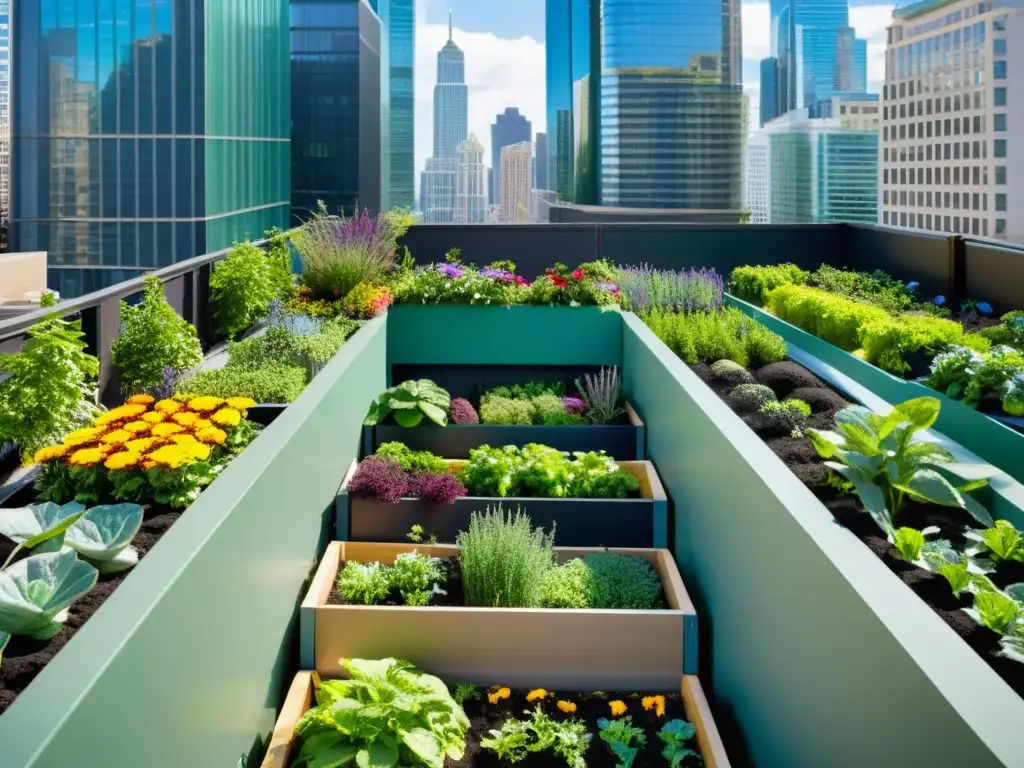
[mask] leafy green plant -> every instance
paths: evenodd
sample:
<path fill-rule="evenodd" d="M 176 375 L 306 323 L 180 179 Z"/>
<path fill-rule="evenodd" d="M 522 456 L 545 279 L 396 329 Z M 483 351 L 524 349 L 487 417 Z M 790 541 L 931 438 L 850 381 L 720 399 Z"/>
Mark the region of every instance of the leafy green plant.
<path fill-rule="evenodd" d="M 743 366 L 757 367 L 786 359 L 785 341 L 758 322 L 733 307 L 717 312 L 697 312 L 681 314 L 659 309 L 653 309 L 642 314 L 643 321 L 673 352 L 687 363 L 712 362 L 729 359 Z"/>
<path fill-rule="evenodd" d="M 587 420 L 581 415 L 566 409 L 562 397 L 551 394 L 535 396 L 528 401 L 533 411 L 533 423 L 548 426 L 582 425 Z"/>
<path fill-rule="evenodd" d="M 58 441 L 70 431 L 89 422 L 95 414 L 95 385 L 93 380 L 98 373 L 98 360 L 86 351 L 86 344 L 77 323 L 69 323 L 54 315 L 29 328 L 27 334 L 29 338 L 15 355 L 0 354 L 0 373 L 9 373 L 5 381 L 0 382 L 0 445 L 8 441 L 17 443 L 21 450 L 23 460 L 28 462 L 38 449 Z"/>
<path fill-rule="evenodd" d="M 481 747 L 494 752 L 500 760 L 512 763 L 520 762 L 527 757 L 530 752 L 530 746 L 533 736 L 528 722 L 509 717 L 502 725 L 500 729 L 491 729 L 490 736 L 481 739 Z"/>
<path fill-rule="evenodd" d="M 657 734 L 659 738 L 665 745 L 662 751 L 662 756 L 666 758 L 672 768 L 677 768 L 688 757 L 700 758 L 700 754 L 686 746 L 687 742 L 696 735 L 696 729 L 693 724 L 679 719 L 673 719 L 665 724 Z"/>
<path fill-rule="evenodd" d="M 932 443 L 912 441 L 914 434 L 933 425 L 939 414 L 940 404 L 935 397 L 919 397 L 897 405 L 890 414 L 883 416 L 861 406 L 852 406 L 839 411 L 835 418 L 836 431 L 806 430 L 826 466 L 852 482 L 860 502 L 880 527 L 888 533 L 906 498 L 964 509 L 985 526 L 992 526 L 992 518 L 980 503 L 966 493 L 985 484 L 984 479 L 955 488 L 938 470 L 956 461 L 951 453 Z"/>
<path fill-rule="evenodd" d="M 570 768 L 586 768 L 585 754 L 592 738 L 583 722 L 573 719 L 556 722 L 538 706 L 534 711 L 523 712 L 531 719 L 523 720 L 508 718 L 499 729 L 492 729 L 489 736 L 481 740 L 481 747 L 495 752 L 499 759 L 514 763 L 520 762 L 529 755 L 550 750 L 565 759 Z"/>
<path fill-rule="evenodd" d="M 801 437 L 807 420 L 811 413 L 811 407 L 805 402 L 798 399 L 791 399 L 782 402 L 771 400 L 760 406 L 759 412 L 765 416 L 771 426 L 791 433 L 795 437 Z"/>
<path fill-rule="evenodd" d="M 481 695 L 478 687 L 472 684 L 462 683 L 456 685 L 453 697 L 457 704 L 461 706 L 467 701 L 474 701 L 479 700 Z"/>
<path fill-rule="evenodd" d="M 224 260 L 216 265 L 210 278 L 210 292 L 215 330 L 219 334 L 229 338 L 233 338 L 250 327 L 259 319 L 266 316 L 270 302 L 278 297 L 278 292 L 272 279 L 270 261 L 260 248 L 248 242 L 235 243 Z"/>
<path fill-rule="evenodd" d="M 961 323 L 933 316 L 909 314 L 894 318 L 888 315 L 884 318 L 869 319 L 861 327 L 862 344 L 867 360 L 894 374 L 904 375 L 912 372 L 912 366 L 906 360 L 907 356 L 917 353 L 934 355 L 950 345 L 966 341 Z"/>
<path fill-rule="evenodd" d="M 485 396 L 489 395 L 522 400 L 528 400 L 547 395 L 553 395 L 560 398 L 565 395 L 565 385 L 561 382 L 548 383 L 541 381 L 531 381 L 521 384 L 494 387 L 486 392 Z"/>
<path fill-rule="evenodd" d="M 550 537 L 540 528 L 533 529 L 529 517 L 520 511 L 505 513 L 500 504 L 495 508 L 488 507 L 484 514 L 473 512 L 468 529 L 459 533 L 457 539 L 460 550 L 460 565 L 466 606 L 486 607 L 532 607 L 538 605 L 544 580 L 553 563 L 554 530 Z"/>
<path fill-rule="evenodd" d="M 883 271 L 879 270 L 869 273 L 840 269 L 827 265 L 823 265 L 808 276 L 807 285 L 852 299 L 870 303 L 894 314 L 922 309 L 927 305 L 920 303 L 912 289 Z"/>
<path fill-rule="evenodd" d="M 448 472 L 448 466 L 443 458 L 439 457 L 428 451 L 415 451 L 410 449 L 403 443 L 395 441 L 382 442 L 373 455 L 393 459 L 405 470 L 416 473 L 431 472 Z"/>
<path fill-rule="evenodd" d="M 639 749 L 646 744 L 646 734 L 643 728 L 633 726 L 631 716 L 626 716 L 621 718 L 612 720 L 604 718 L 598 720 L 599 736 L 607 745 L 618 761 L 618 768 L 631 768 Z"/>
<path fill-rule="evenodd" d="M 968 530 L 965 535 L 967 539 L 975 544 L 966 551 L 969 556 L 981 556 L 986 557 L 996 565 L 1011 562 L 1024 562 L 1024 536 L 1009 521 L 1000 519 L 995 521 L 992 527 L 982 530 Z"/>
<path fill-rule="evenodd" d="M 275 297 L 283 301 L 287 301 L 295 294 L 296 286 L 296 280 L 291 267 L 291 253 L 288 243 L 289 235 L 275 227 L 265 231 L 266 241 L 266 256 L 269 267 L 269 277 L 274 290 Z"/>
<path fill-rule="evenodd" d="M 359 768 L 388 768 L 400 766 L 424 765 L 430 768 L 442 768 L 446 757 L 459 761 L 465 752 L 465 736 L 470 724 L 465 714 L 439 678 L 426 674 L 404 661 L 388 658 L 379 660 L 348 659 L 343 662 L 352 679 L 324 681 L 317 692 L 317 706 L 300 717 L 295 734 L 302 744 L 294 765 L 319 768 L 347 766 L 354 763 Z"/>
<path fill-rule="evenodd" d="M 792 263 L 764 266 L 743 266 L 735 268 L 729 277 L 729 292 L 739 298 L 762 307 L 769 292 L 782 285 L 794 284 L 801 285 L 807 282 L 809 274 Z"/>
<path fill-rule="evenodd" d="M 540 597 L 540 606 L 546 608 L 571 609 L 585 609 L 590 607 L 591 570 L 582 559 L 574 558 L 551 569 L 546 576 L 543 582 Z"/>
<path fill-rule="evenodd" d="M 772 389 L 764 385 L 747 383 L 736 386 L 731 392 L 730 397 L 739 410 L 759 410 L 763 406 L 777 399 Z"/>
<path fill-rule="evenodd" d="M 447 426 L 447 412 L 450 405 L 450 394 L 427 378 L 416 381 L 409 380 L 386 390 L 372 403 L 364 423 L 370 425 L 380 424 L 388 416 L 393 414 L 395 422 L 400 426 L 408 428 L 419 426 L 425 416 L 432 422 L 440 426 Z"/>
<path fill-rule="evenodd" d="M 161 385 L 165 366 L 181 372 L 191 369 L 202 361 L 202 351 L 197 332 L 193 326 L 177 314 L 166 300 L 163 285 L 158 277 L 150 275 L 145 278 L 145 293 L 143 303 L 136 307 L 121 302 L 121 333 L 112 346 L 113 361 L 119 371 L 122 390 L 129 395 L 150 391 Z"/>
<path fill-rule="evenodd" d="M 930 526 L 920 530 L 904 527 L 890 531 L 888 536 L 889 540 L 898 551 L 904 560 L 910 563 L 918 564 L 926 568 L 928 567 L 922 556 L 925 548 L 930 544 L 948 547 L 948 542 L 927 542 L 927 537 L 939 533 L 940 529 L 936 526 Z"/>
<path fill-rule="evenodd" d="M 202 371 L 176 384 L 176 392 L 180 395 L 206 395 L 224 398 L 235 397 L 248 397 L 259 403 L 289 403 L 295 400 L 306 386 L 307 372 L 303 366 L 275 364 L 250 371 L 230 367 Z"/>
<path fill-rule="evenodd" d="M 590 573 L 588 588 L 588 607 L 598 609 L 624 609 L 647 610 L 661 606 L 661 579 L 648 561 L 641 557 L 614 553 L 595 553 L 584 556 L 583 560 Z"/>
<path fill-rule="evenodd" d="M 872 321 L 876 321 L 887 325 L 892 323 L 892 319 L 886 311 L 878 307 L 849 299 L 819 289 L 796 285 L 783 285 L 772 290 L 766 297 L 765 306 L 775 316 L 848 351 L 853 351 L 863 346 L 863 327 Z"/>
<path fill-rule="evenodd" d="M 1015 599 L 1006 593 L 998 591 L 983 591 L 975 594 L 972 608 L 962 609 L 978 623 L 1001 635 L 1005 635 L 1013 631 L 1014 625 L 1024 617 L 1024 607 Z"/>
<path fill-rule="evenodd" d="M 531 401 L 510 398 L 491 394 L 482 397 L 479 413 L 481 424 L 506 426 L 515 425 L 530 425 L 534 423 L 535 410 Z"/>
<path fill-rule="evenodd" d="M 337 586 L 339 594 L 352 604 L 374 605 L 382 603 L 387 597 L 391 590 L 391 575 L 387 566 L 379 562 L 365 563 L 354 561 L 347 561 L 338 576 Z"/>
<path fill-rule="evenodd" d="M 439 586 L 443 581 L 445 576 L 441 560 L 439 558 L 427 556 L 416 552 L 399 554 L 390 570 L 392 588 L 397 589 L 405 605 L 410 606 L 427 606 L 434 594 L 445 594 Z"/>

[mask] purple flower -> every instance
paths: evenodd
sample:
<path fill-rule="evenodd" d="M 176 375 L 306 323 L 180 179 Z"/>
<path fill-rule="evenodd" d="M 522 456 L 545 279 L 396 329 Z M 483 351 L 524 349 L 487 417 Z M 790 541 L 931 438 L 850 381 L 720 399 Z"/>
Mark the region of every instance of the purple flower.
<path fill-rule="evenodd" d="M 452 474 L 425 473 L 412 481 L 411 493 L 430 503 L 441 504 L 453 504 L 457 498 L 467 496 L 467 488 Z"/>
<path fill-rule="evenodd" d="M 937 306 L 942 306 L 946 304 L 946 298 L 942 295 L 938 295 L 933 299 L 933 303 Z"/>
<path fill-rule="evenodd" d="M 618 285 L 616 283 L 603 281 L 596 284 L 598 289 L 609 292 L 614 291 L 618 289 Z"/>
<path fill-rule="evenodd" d="M 409 490 L 410 480 L 408 475 L 393 458 L 369 457 L 360 462 L 348 486 L 348 491 L 351 496 L 357 498 L 368 498 L 380 503 L 398 503 Z"/>
<path fill-rule="evenodd" d="M 174 393 L 179 377 L 178 371 L 171 367 L 165 366 L 162 371 L 162 379 L 160 384 L 149 393 L 159 400 L 171 398 Z"/>
<path fill-rule="evenodd" d="M 455 279 L 463 276 L 463 270 L 456 265 L 445 263 L 437 265 L 437 270 L 450 279 Z"/>
<path fill-rule="evenodd" d="M 480 271 L 479 273 L 482 277 L 509 282 L 514 279 L 514 275 L 504 270 L 495 268 L 488 267 Z"/>
<path fill-rule="evenodd" d="M 479 417 L 476 411 L 470 402 L 463 398 L 455 398 L 450 401 L 449 414 L 450 422 L 455 425 L 474 425 L 479 424 Z"/>
<path fill-rule="evenodd" d="M 585 412 L 586 408 L 585 402 L 582 398 L 574 396 L 564 396 L 562 399 L 562 403 L 567 412 L 581 415 Z"/>
<path fill-rule="evenodd" d="M 978 312 L 983 315 L 991 315 L 993 312 L 993 308 L 989 303 L 985 302 L 979 302 L 976 307 Z"/>
<path fill-rule="evenodd" d="M 915 281 L 907 283 L 906 288 L 912 292 L 916 292 L 920 286 L 919 282 Z"/>

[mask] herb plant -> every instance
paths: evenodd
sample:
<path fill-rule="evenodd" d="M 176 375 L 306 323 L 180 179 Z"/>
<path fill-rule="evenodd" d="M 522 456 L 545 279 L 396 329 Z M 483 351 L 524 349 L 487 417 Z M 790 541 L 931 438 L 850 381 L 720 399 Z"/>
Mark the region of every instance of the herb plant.
<path fill-rule="evenodd" d="M 479 689 L 473 684 L 461 683 L 456 685 L 453 695 L 454 700 L 461 706 L 467 701 L 474 701 L 479 700 L 481 695 Z"/>
<path fill-rule="evenodd" d="M 645 263 L 638 267 L 627 267 L 617 270 L 614 279 L 619 286 L 623 308 L 638 313 L 654 308 L 659 308 L 681 313 L 701 311 L 708 312 L 721 310 L 723 295 L 723 283 L 721 278 L 713 269 L 665 270 L 655 270 Z"/>
<path fill-rule="evenodd" d="M 202 351 L 197 333 L 194 327 L 174 311 L 165 298 L 163 285 L 158 277 L 150 275 L 145 278 L 145 293 L 143 303 L 137 307 L 121 302 L 121 333 L 112 345 L 113 361 L 119 371 L 122 390 L 129 395 L 150 391 L 161 384 L 165 366 L 181 372 L 191 369 L 202 361 Z"/>
<path fill-rule="evenodd" d="M 561 397 L 565 395 L 565 386 L 563 382 L 546 383 L 542 381 L 531 381 L 523 384 L 517 384 L 506 386 L 498 386 L 486 392 L 485 396 L 489 395 L 520 400 L 532 400 L 540 396 L 551 395 Z"/>
<path fill-rule="evenodd" d="M 360 462 L 348 485 L 348 491 L 351 496 L 358 498 L 368 498 L 383 504 L 394 504 L 400 502 L 409 490 L 410 478 L 394 458 L 371 456 Z"/>
<path fill-rule="evenodd" d="M 339 594 L 352 604 L 376 605 L 385 601 L 390 593 L 392 585 L 389 567 L 379 562 L 365 563 L 354 561 L 347 561 L 338 576 L 337 587 Z"/>
<path fill-rule="evenodd" d="M 556 722 L 538 706 L 534 711 L 523 712 L 530 718 L 526 720 L 510 718 L 503 723 L 501 729 L 492 729 L 489 737 L 482 739 L 481 747 L 495 752 L 499 759 L 514 763 L 522 761 L 529 755 L 550 750 L 564 759 L 570 768 L 586 768 L 585 754 L 592 738 L 583 723 L 573 718 Z"/>
<path fill-rule="evenodd" d="M 786 359 L 786 346 L 784 340 L 753 319 L 734 308 L 726 308 L 719 312 L 698 312 L 683 314 L 654 309 L 641 315 L 644 322 L 673 352 L 687 363 L 713 362 L 727 358 L 743 366 L 758 367 Z"/>
<path fill-rule="evenodd" d="M 392 414 L 396 423 L 400 426 L 409 428 L 419 426 L 425 417 L 438 426 L 447 426 L 447 412 L 450 406 L 450 396 L 448 392 L 428 379 L 422 379 L 417 381 L 409 380 L 385 391 L 372 403 L 364 423 L 370 425 L 378 424 Z"/>
<path fill-rule="evenodd" d="M 613 366 L 609 368 L 602 368 L 598 374 L 587 374 L 581 379 L 576 379 L 576 384 L 586 405 L 589 418 L 594 424 L 607 424 L 614 423 L 625 411 L 622 401 L 622 388 L 618 368 Z"/>
<path fill-rule="evenodd" d="M 764 415 L 771 426 L 789 432 L 794 437 L 802 437 L 804 427 L 811 412 L 810 406 L 804 401 L 797 399 L 783 401 L 769 400 L 759 407 L 759 412 Z"/>
<path fill-rule="evenodd" d="M 591 570 L 583 559 L 574 558 L 551 569 L 545 577 L 540 594 L 540 606 L 546 608 L 569 609 L 585 609 L 590 607 L 590 591 L 592 583 L 592 575 Z"/>
<path fill-rule="evenodd" d="M 179 394 L 211 396 L 224 398 L 237 397 L 248 397 L 258 403 L 290 403 L 299 397 L 306 385 L 307 371 L 302 365 L 272 364 L 252 370 L 245 370 L 230 366 L 225 368 L 202 371 L 179 382 L 176 390 Z"/>
<path fill-rule="evenodd" d="M 465 714 L 439 678 L 421 672 L 407 662 L 389 658 L 380 660 L 347 659 L 344 664 L 352 679 L 324 681 L 317 692 L 317 706 L 305 713 L 297 724 L 295 734 L 302 744 L 294 766 L 345 766 L 353 764 L 362 768 L 389 768 L 402 766 L 423 765 L 429 768 L 442 768 L 446 758 L 461 760 L 465 750 L 465 736 L 470 724 Z"/>
<path fill-rule="evenodd" d="M 375 456 L 394 459 L 403 469 L 414 473 L 435 472 L 447 472 L 447 465 L 443 458 L 439 457 L 428 451 L 413 451 L 402 442 L 390 441 L 381 444 L 374 453 Z"/>
<path fill-rule="evenodd" d="M 415 552 L 399 554 L 391 566 L 377 562 L 367 563 L 348 561 L 338 576 L 338 593 L 353 604 L 375 605 L 383 603 L 392 592 L 397 592 L 406 606 L 427 606 L 433 596 L 445 593 L 439 586 L 444 580 L 444 569 L 440 559 Z"/>
<path fill-rule="evenodd" d="M 259 247 L 248 242 L 235 243 L 225 259 L 216 265 L 210 277 L 210 295 L 216 332 L 226 338 L 234 338 L 267 314 L 268 306 L 279 295 L 271 275 L 271 264 L 266 255 Z"/>
<path fill-rule="evenodd" d="M 672 768 L 677 768 L 688 757 L 700 757 L 699 753 L 686 746 L 687 742 L 695 736 L 697 730 L 693 724 L 679 719 L 673 719 L 664 725 L 657 735 L 665 745 L 662 751 L 662 756 L 666 758 Z"/>
<path fill-rule="evenodd" d="M 457 425 L 475 425 L 480 423 L 480 418 L 476 410 L 470 402 L 463 398 L 455 398 L 451 400 L 449 411 L 449 419 L 452 424 Z"/>
<path fill-rule="evenodd" d="M 276 298 L 282 301 L 290 299 L 295 293 L 296 283 L 291 264 L 291 252 L 288 244 L 289 235 L 275 227 L 265 231 L 266 241 L 266 255 L 269 267 L 270 280 L 272 284 Z"/>
<path fill-rule="evenodd" d="M 790 263 L 765 266 L 743 266 L 735 268 L 729 277 L 729 291 L 739 298 L 759 306 L 763 306 L 770 291 L 782 285 L 794 284 L 802 285 L 807 282 L 809 273 Z"/>
<path fill-rule="evenodd" d="M 661 579 L 648 561 L 641 557 L 614 553 L 595 553 L 579 558 L 575 558 L 552 569 L 545 577 L 540 594 L 540 605 L 547 608 L 582 609 L 651 610 L 661 606 Z"/>
<path fill-rule="evenodd" d="M 764 385 L 747 383 L 736 386 L 730 393 L 730 398 L 739 410 L 744 411 L 759 410 L 763 406 L 777 399 L 772 389 Z"/>
<path fill-rule="evenodd" d="M 966 493 L 985 484 L 984 479 L 956 488 L 937 470 L 956 461 L 949 452 L 931 443 L 913 441 L 914 433 L 933 426 L 941 405 L 935 397 L 919 397 L 897 405 L 890 414 L 883 416 L 861 406 L 852 406 L 839 411 L 835 418 L 836 431 L 806 430 L 820 457 L 827 459 L 825 465 L 851 482 L 860 501 L 878 525 L 888 533 L 893 527 L 893 521 L 907 498 L 964 509 L 985 526 L 992 526 L 992 518 L 980 503 Z"/>
<path fill-rule="evenodd" d="M 618 719 L 611 720 L 603 718 L 598 720 L 599 736 L 607 745 L 618 761 L 618 768 L 631 768 L 639 749 L 646 744 L 646 735 L 643 728 L 633 726 L 631 716 L 626 716 Z"/>
<path fill-rule="evenodd" d="M 492 394 L 488 394 L 481 399 L 480 418 L 483 424 L 504 426 L 519 425 L 530 425 L 534 423 L 535 411 L 531 401 L 515 399 Z"/>

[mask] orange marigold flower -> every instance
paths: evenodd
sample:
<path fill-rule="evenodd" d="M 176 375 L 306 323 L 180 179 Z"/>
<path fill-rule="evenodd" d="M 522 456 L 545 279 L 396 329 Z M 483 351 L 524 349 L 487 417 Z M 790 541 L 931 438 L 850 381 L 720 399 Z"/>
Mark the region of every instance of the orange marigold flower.
<path fill-rule="evenodd" d="M 202 418 L 198 418 L 193 426 L 197 431 L 212 426 L 212 422 L 208 419 Z"/>
<path fill-rule="evenodd" d="M 200 412 L 207 412 L 214 411 L 226 402 L 221 398 L 210 396 L 201 396 L 192 399 L 188 402 L 187 406 L 190 410 Z"/>
<path fill-rule="evenodd" d="M 144 421 L 152 424 L 156 424 L 160 423 L 164 421 L 166 417 L 163 413 L 152 411 L 154 412 L 149 412 L 143 415 L 142 418 Z"/>
<path fill-rule="evenodd" d="M 240 411 L 244 411 L 257 405 L 256 401 L 247 397 L 231 397 L 226 400 L 227 405 Z"/>
<path fill-rule="evenodd" d="M 159 444 L 161 441 L 156 438 L 150 437 L 144 437 L 128 441 L 124 446 L 128 451 L 142 454 Z"/>
<path fill-rule="evenodd" d="M 164 399 L 159 401 L 154 405 L 154 409 L 160 413 L 171 414 L 178 412 L 181 408 L 181 404 L 171 399 Z"/>
<path fill-rule="evenodd" d="M 560 700 L 556 703 L 559 710 L 566 714 L 574 714 L 577 710 L 577 706 L 575 703 L 563 700 Z"/>
<path fill-rule="evenodd" d="M 614 700 L 609 702 L 610 711 L 613 717 L 617 717 L 623 715 L 627 710 L 627 705 L 621 700 Z"/>
<path fill-rule="evenodd" d="M 137 453 L 129 451 L 122 451 L 109 456 L 104 463 L 105 467 L 110 470 L 121 470 L 137 467 L 142 457 Z"/>
<path fill-rule="evenodd" d="M 54 459 L 64 457 L 68 451 L 68 446 L 62 445 L 55 445 L 42 448 L 35 453 L 34 460 L 37 463 L 44 463 Z"/>
<path fill-rule="evenodd" d="M 103 460 L 106 452 L 102 449 L 97 447 L 76 450 L 70 457 L 69 461 L 72 465 L 82 467 L 94 466 Z"/>
<path fill-rule="evenodd" d="M 226 431 L 214 426 L 209 426 L 198 430 L 195 434 L 199 441 L 210 444 L 223 445 L 227 438 Z"/>
<path fill-rule="evenodd" d="M 159 448 L 148 454 L 147 458 L 151 461 L 160 466 L 172 469 L 176 469 L 195 460 L 193 453 L 185 446 L 173 444 L 169 444 Z"/>
<path fill-rule="evenodd" d="M 151 460 L 147 458 L 143 458 L 141 464 L 142 468 L 147 470 L 154 468 L 158 465 Z"/>
<path fill-rule="evenodd" d="M 110 410 L 96 419 L 96 425 L 107 425 L 119 421 L 123 421 L 133 419 L 143 414 L 147 411 L 147 406 L 139 404 L 128 403 Z"/>
<path fill-rule="evenodd" d="M 168 437 L 183 432 L 184 428 L 177 424 L 169 422 L 165 422 L 154 425 L 151 431 L 151 434 L 157 437 Z"/>
<path fill-rule="evenodd" d="M 123 425 L 122 429 L 127 431 L 135 435 L 146 433 L 150 430 L 151 424 L 145 421 L 131 421 Z"/>
<path fill-rule="evenodd" d="M 234 409 L 225 407 L 217 411 L 211 418 L 212 422 L 221 426 L 230 427 L 237 426 L 241 420 L 241 416 L 240 412 Z"/>
<path fill-rule="evenodd" d="M 65 436 L 63 442 L 65 446 L 72 447 L 84 445 L 94 442 L 106 431 L 104 429 L 95 427 L 87 427 L 72 432 Z"/>
<path fill-rule="evenodd" d="M 174 435 L 170 438 L 171 442 L 178 444 L 193 443 L 198 443 L 197 438 L 191 434 L 184 433 Z"/>
<path fill-rule="evenodd" d="M 185 427 L 190 427 L 194 425 L 198 418 L 197 414 L 185 411 L 176 413 L 171 416 L 174 422 Z"/>
<path fill-rule="evenodd" d="M 126 400 L 126 403 L 131 404 L 151 405 L 155 402 L 155 398 L 148 394 L 136 394 Z"/>
<path fill-rule="evenodd" d="M 665 710 L 665 696 L 658 695 L 654 696 L 642 697 L 642 706 L 645 711 L 654 711 L 656 716 L 660 717 L 664 716 Z"/>
<path fill-rule="evenodd" d="M 133 437 L 132 433 L 123 429 L 117 429 L 106 434 L 100 438 L 100 442 L 110 445 L 116 445 L 125 443 Z"/>
<path fill-rule="evenodd" d="M 526 698 L 527 702 L 531 702 L 546 699 L 550 694 L 546 689 L 540 688 L 538 689 L 534 689 L 528 692 Z"/>
<path fill-rule="evenodd" d="M 509 698 L 511 692 L 509 688 L 505 687 L 500 687 L 488 693 L 488 700 L 492 705 L 496 705 L 500 700 Z"/>

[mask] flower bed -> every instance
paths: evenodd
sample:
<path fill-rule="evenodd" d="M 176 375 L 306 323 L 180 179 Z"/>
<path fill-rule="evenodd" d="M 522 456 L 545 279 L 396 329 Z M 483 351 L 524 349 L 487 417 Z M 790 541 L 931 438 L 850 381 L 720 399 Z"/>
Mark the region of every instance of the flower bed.
<path fill-rule="evenodd" d="M 696 672 L 696 613 L 669 552 L 661 549 L 583 549 L 555 547 L 558 562 L 607 552 L 644 559 L 652 565 L 660 580 L 664 610 L 605 610 L 544 608 L 499 608 L 466 606 L 457 565 L 459 547 L 448 545 L 379 544 L 336 542 L 330 544 L 302 605 L 302 663 L 327 675 L 340 674 L 339 659 L 371 654 L 396 655 L 463 683 L 500 676 L 512 685 L 527 687 L 543 684 L 578 689 L 612 683 L 619 687 L 665 686 L 685 671 Z M 424 606 L 351 604 L 339 591 L 338 576 L 346 562 L 392 564 L 415 553 L 444 560 L 446 596 L 432 596 L 433 605 Z M 633 655 L 629 664 L 622 664 L 622 648 L 629 646 Z"/>
<path fill-rule="evenodd" d="M 671 765 L 694 766 L 703 764 L 709 768 L 728 768 L 730 763 L 702 687 L 696 676 L 682 676 L 679 694 L 673 688 L 659 693 L 623 692 L 617 699 L 614 693 L 576 693 L 541 690 L 514 690 L 500 685 L 478 690 L 472 686 L 455 687 L 452 703 L 465 711 L 464 741 L 458 740 L 460 759 L 448 758 L 447 765 L 464 767 L 503 764 L 496 753 L 497 743 L 484 747 L 484 739 L 493 738 L 491 731 L 512 730 L 520 718 L 542 727 L 550 727 L 543 718 L 533 718 L 532 713 L 538 709 L 552 720 L 558 734 L 567 732 L 557 727 L 579 722 L 580 758 L 588 766 L 612 766 L 621 764 L 611 753 L 610 739 L 599 736 L 612 725 L 609 735 L 625 736 L 622 725 L 643 729 L 644 745 L 635 742 L 625 750 L 636 749 L 633 765 L 642 766 Z M 295 676 L 273 733 L 262 768 L 287 768 L 304 747 L 296 732 L 303 715 L 316 705 L 321 682 L 314 672 L 300 672 Z M 525 745 L 521 751 L 529 755 L 527 765 L 574 765 L 563 753 L 530 753 Z M 532 745 L 542 741 L 531 728 L 521 744 Z M 671 753 L 664 752 L 670 743 L 678 746 Z M 657 735 L 673 722 L 663 738 Z M 672 755 L 679 753 L 678 762 L 672 763 Z M 552 741 L 567 741 L 556 736 Z"/>

